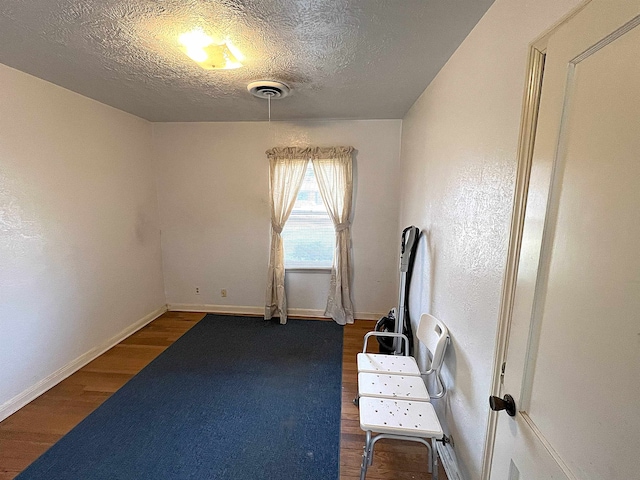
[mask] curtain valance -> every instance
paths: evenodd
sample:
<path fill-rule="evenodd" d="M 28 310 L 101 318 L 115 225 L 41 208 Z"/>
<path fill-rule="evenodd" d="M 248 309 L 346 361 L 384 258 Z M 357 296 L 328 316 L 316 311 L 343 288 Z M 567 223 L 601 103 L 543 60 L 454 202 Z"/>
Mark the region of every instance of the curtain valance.
<path fill-rule="evenodd" d="M 268 159 L 299 159 L 303 160 L 314 159 L 330 159 L 348 156 L 350 157 L 354 149 L 352 146 L 343 146 L 341 147 L 278 147 L 267 150 L 266 153 Z"/>

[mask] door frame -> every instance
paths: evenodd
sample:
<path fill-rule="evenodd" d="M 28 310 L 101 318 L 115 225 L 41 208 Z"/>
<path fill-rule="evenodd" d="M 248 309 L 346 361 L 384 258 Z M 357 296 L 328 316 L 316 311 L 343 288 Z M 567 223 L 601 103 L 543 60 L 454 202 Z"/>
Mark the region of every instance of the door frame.
<path fill-rule="evenodd" d="M 523 96 L 517 156 L 517 168 L 506 263 L 504 272 L 492 370 L 490 395 L 501 397 L 502 381 L 504 374 L 503 366 L 506 362 L 520 255 L 526 210 L 530 176 L 532 164 L 544 72 L 544 67 L 548 40 L 557 29 L 581 11 L 592 0 L 585 0 L 530 44 L 527 63 L 525 87 Z M 498 417 L 496 412 L 489 410 L 482 464 L 482 480 L 490 480 Z"/>

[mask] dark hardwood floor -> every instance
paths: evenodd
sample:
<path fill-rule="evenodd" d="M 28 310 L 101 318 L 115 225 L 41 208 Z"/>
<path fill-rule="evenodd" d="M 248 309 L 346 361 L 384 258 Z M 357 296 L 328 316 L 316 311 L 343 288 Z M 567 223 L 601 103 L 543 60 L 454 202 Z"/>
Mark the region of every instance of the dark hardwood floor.
<path fill-rule="evenodd" d="M 200 320 L 204 317 L 204 313 L 167 312 L 96 359 L 0 423 L 0 480 L 12 479 L 52 445 L 94 410 L 113 393 Z M 355 359 L 357 352 L 361 350 L 363 334 L 372 328 L 373 323 L 369 321 L 358 321 L 344 328 L 342 409 L 340 471 L 341 480 L 358 479 L 365 434 L 359 429 L 358 410 L 352 403 L 357 387 L 357 377 Z M 377 444 L 374 462 L 367 475 L 368 480 L 390 480 L 429 479 L 426 449 L 410 443 L 384 440 Z M 440 467 L 440 479 L 447 479 Z"/>

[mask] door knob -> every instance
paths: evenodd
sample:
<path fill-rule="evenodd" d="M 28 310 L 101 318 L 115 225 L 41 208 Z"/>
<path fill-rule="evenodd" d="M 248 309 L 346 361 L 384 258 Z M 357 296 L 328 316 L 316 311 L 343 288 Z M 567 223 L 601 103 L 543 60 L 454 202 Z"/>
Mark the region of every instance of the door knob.
<path fill-rule="evenodd" d="M 498 397 L 494 396 L 490 396 L 489 400 L 490 408 L 494 411 L 498 411 L 505 410 L 508 415 L 512 417 L 516 415 L 516 405 L 514 400 L 512 396 L 506 393 L 502 399 Z"/>

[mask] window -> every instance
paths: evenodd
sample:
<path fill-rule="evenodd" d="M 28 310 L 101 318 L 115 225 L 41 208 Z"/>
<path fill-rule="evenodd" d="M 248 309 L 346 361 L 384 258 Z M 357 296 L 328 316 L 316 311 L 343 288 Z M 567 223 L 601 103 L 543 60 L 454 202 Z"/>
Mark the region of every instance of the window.
<path fill-rule="evenodd" d="M 285 268 L 328 268 L 332 267 L 335 244 L 335 233 L 333 223 L 328 214 L 320 193 L 318 185 L 311 162 L 309 162 L 302 185 L 299 192 L 291 214 L 282 232 L 285 254 Z"/>

